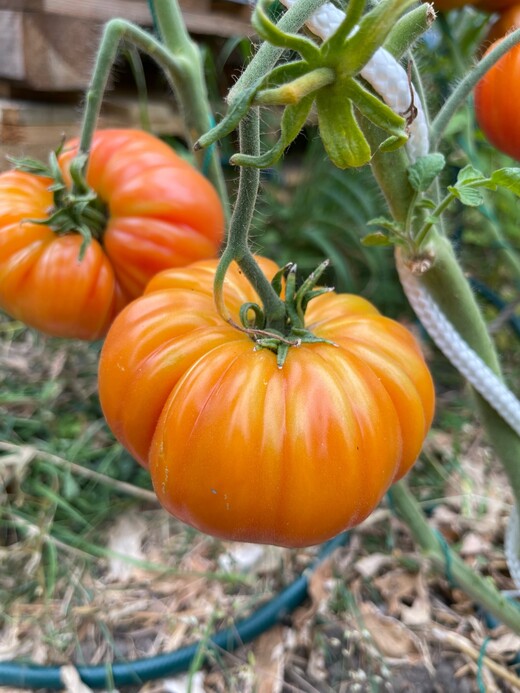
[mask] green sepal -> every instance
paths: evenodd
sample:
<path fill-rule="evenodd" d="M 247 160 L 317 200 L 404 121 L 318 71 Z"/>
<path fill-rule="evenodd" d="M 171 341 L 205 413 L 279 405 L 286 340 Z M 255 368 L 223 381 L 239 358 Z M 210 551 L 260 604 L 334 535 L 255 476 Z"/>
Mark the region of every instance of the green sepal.
<path fill-rule="evenodd" d="M 383 45 L 383 47 L 397 59 L 399 59 L 409 51 L 420 37 L 429 29 L 433 22 L 435 16 L 431 9 L 431 5 L 427 3 L 423 3 L 418 7 L 414 8 L 402 16 L 391 29 Z"/>
<path fill-rule="evenodd" d="M 305 312 L 310 301 L 319 296 L 333 292 L 335 290 L 331 287 L 324 287 L 322 288 L 316 289 L 309 291 L 302 297 L 301 302 L 301 308 L 303 312 Z M 298 334 L 297 330 L 294 330 L 295 334 Z"/>
<path fill-rule="evenodd" d="M 288 34 L 284 32 L 271 21 L 266 12 L 266 8 L 271 4 L 269 0 L 258 0 L 251 18 L 251 23 L 260 38 L 274 46 L 291 50 L 299 53 L 307 60 L 315 60 L 319 57 L 320 51 L 316 44 L 311 40 L 299 34 Z"/>
<path fill-rule="evenodd" d="M 355 105 L 365 117 L 377 126 L 393 136 L 385 141 L 381 146 L 382 151 L 392 151 L 403 145 L 409 139 L 405 129 L 406 125 L 406 120 L 401 116 L 393 111 L 386 103 L 363 87 L 359 82 L 352 78 L 338 80 L 343 88 L 344 96 L 351 99 Z"/>
<path fill-rule="evenodd" d="M 385 41 L 393 27 L 409 6 L 413 5 L 416 0 L 381 0 L 371 11 L 364 15 L 358 26 L 358 30 L 345 41 L 343 49 L 336 53 L 335 59 L 339 72 L 344 76 L 353 76 L 359 73 L 375 52 Z"/>
<path fill-rule="evenodd" d="M 355 118 L 353 105 L 350 99 L 345 98 L 341 83 L 336 83 L 318 92 L 316 99 L 319 129 L 322 141 L 327 154 L 334 165 L 341 169 L 352 167 L 359 167 L 369 163 L 371 156 L 370 147 L 362 131 Z"/>
<path fill-rule="evenodd" d="M 249 87 L 240 92 L 238 97 L 230 104 L 227 112 L 223 119 L 214 127 L 200 137 L 194 144 L 194 149 L 197 150 L 210 146 L 233 131 L 248 112 L 253 102 L 256 92 L 264 80 L 264 76 Z"/>
<path fill-rule="evenodd" d="M 298 78 L 305 74 L 309 71 L 309 66 L 307 62 L 303 60 L 295 60 L 279 65 L 269 72 L 265 81 L 267 87 L 271 87 L 275 85 L 279 85 Z"/>
<path fill-rule="evenodd" d="M 281 135 L 279 139 L 273 147 L 265 153 L 258 156 L 246 155 L 238 153 L 231 157 L 230 162 L 232 165 L 249 166 L 260 168 L 268 168 L 274 165 L 281 157 L 285 149 L 292 143 L 304 126 L 310 111 L 314 98 L 314 93 L 300 100 L 300 103 L 287 105 L 283 113 L 281 123 Z"/>
<path fill-rule="evenodd" d="M 303 98 L 332 83 L 335 79 L 335 72 L 329 68 L 316 68 L 289 82 L 274 88 L 265 89 L 257 93 L 254 101 L 254 105 L 286 105 L 299 103 Z"/>
<path fill-rule="evenodd" d="M 350 0 L 345 12 L 345 18 L 334 33 L 322 44 L 322 54 L 327 57 L 340 50 L 349 35 L 361 19 L 365 8 L 366 0 Z"/>

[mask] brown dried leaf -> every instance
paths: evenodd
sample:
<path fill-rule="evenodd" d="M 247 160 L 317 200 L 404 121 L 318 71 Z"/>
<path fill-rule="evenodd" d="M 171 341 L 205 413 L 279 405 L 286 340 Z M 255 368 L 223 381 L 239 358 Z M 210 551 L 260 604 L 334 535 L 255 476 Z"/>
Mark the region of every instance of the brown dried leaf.
<path fill-rule="evenodd" d="M 142 542 L 147 530 L 146 522 L 135 512 L 130 513 L 121 515 L 114 523 L 111 528 L 108 539 L 108 549 L 118 555 L 109 556 L 109 568 L 105 578 L 108 581 L 124 581 L 129 579 L 133 574 L 135 570 L 135 566 L 124 558 L 127 557 L 132 559 L 143 560 L 144 556 L 141 546 Z"/>
<path fill-rule="evenodd" d="M 397 659 L 407 658 L 412 661 L 420 660 L 421 647 L 417 636 L 402 623 L 396 619 L 385 615 L 372 603 L 365 602 L 359 607 L 364 626 L 369 632 L 375 644 L 384 656 Z"/>
<path fill-rule="evenodd" d="M 403 605 L 403 598 L 409 602 L 416 598 L 418 591 L 418 576 L 410 573 L 402 569 L 397 569 L 373 580 L 374 584 L 379 590 L 382 596 L 387 600 L 389 613 L 394 616 L 400 616 Z"/>
<path fill-rule="evenodd" d="M 257 693 L 281 693 L 283 688 L 285 663 L 284 630 L 283 626 L 277 626 L 264 633 L 256 640 L 253 647 L 254 659 L 254 663 L 253 668 L 255 680 L 259 682 L 256 689 Z"/>
<path fill-rule="evenodd" d="M 84 684 L 81 680 L 77 670 L 74 666 L 70 665 L 61 667 L 60 672 L 60 677 L 65 689 L 66 693 L 93 693 L 92 689 Z"/>
<path fill-rule="evenodd" d="M 497 638 L 488 641 L 486 647 L 486 653 L 490 656 L 507 656 L 516 655 L 520 650 L 520 636 L 510 632 L 508 632 Z"/>
<path fill-rule="evenodd" d="M 392 562 L 392 557 L 387 554 L 377 553 L 372 554 L 361 558 L 356 562 L 354 567 L 361 576 L 366 579 L 373 577 L 379 573 L 381 569 L 391 564 Z"/>
<path fill-rule="evenodd" d="M 469 556 L 484 555 L 489 553 L 491 549 L 490 542 L 480 535 L 474 532 L 469 532 L 464 537 L 460 550 L 460 556 Z"/>

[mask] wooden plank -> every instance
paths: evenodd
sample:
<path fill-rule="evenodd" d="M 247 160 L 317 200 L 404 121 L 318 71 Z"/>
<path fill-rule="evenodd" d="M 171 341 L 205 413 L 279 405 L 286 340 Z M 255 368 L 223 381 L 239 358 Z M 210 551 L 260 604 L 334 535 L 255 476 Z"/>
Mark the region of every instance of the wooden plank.
<path fill-rule="evenodd" d="M 0 10 L 24 11 L 66 16 L 104 22 L 115 17 L 120 17 L 144 26 L 151 26 L 152 20 L 146 0 L 0 0 Z M 214 8 L 210 0 L 178 0 L 188 29 L 191 33 L 210 34 L 219 36 L 252 35 L 252 30 L 249 21 L 251 11 L 247 3 L 237 0 L 228 0 L 219 4 L 218 11 Z"/>
<path fill-rule="evenodd" d="M 0 99 L 0 171 L 11 167 L 5 156 L 27 156 L 47 160 L 50 150 L 58 146 L 64 136 L 68 138 L 78 135 L 80 127 L 80 112 L 77 104 L 55 104 L 6 99 Z M 99 128 L 140 127 L 138 105 L 135 98 L 126 96 L 112 96 L 105 102 L 98 124 Z M 149 113 L 152 131 L 158 135 L 183 136 L 183 122 L 172 101 L 165 99 L 151 99 L 149 103 Z"/>

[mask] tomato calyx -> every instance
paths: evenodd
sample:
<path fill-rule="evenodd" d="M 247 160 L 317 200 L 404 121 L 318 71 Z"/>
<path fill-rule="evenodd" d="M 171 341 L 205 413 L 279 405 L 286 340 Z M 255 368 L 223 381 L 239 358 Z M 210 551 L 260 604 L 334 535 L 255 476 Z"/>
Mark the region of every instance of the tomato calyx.
<path fill-rule="evenodd" d="M 48 226 L 56 233 L 60 235 L 72 233 L 79 233 L 83 238 L 80 249 L 79 256 L 80 261 L 93 238 L 100 240 L 105 229 L 108 216 L 106 205 L 86 181 L 84 173 L 88 157 L 84 154 L 76 156 L 71 162 L 69 172 L 73 184 L 70 188 L 65 181 L 58 160 L 62 145 L 58 149 L 50 154 L 48 164 L 30 158 L 10 159 L 16 169 L 37 176 L 49 178 L 52 182 L 48 189 L 53 195 L 53 206 L 49 209 L 47 218 L 41 219 L 27 219 L 28 222 Z"/>
<path fill-rule="evenodd" d="M 257 303 L 249 302 L 242 305 L 239 313 L 242 326 L 233 324 L 240 330 L 248 334 L 255 343 L 258 349 L 265 348 L 277 353 L 277 367 L 282 368 L 291 347 L 298 347 L 305 343 L 326 343 L 334 346 L 338 345 L 328 340 L 317 337 L 305 327 L 305 311 L 309 303 L 313 298 L 334 291 L 328 287 L 315 287 L 318 281 L 329 264 L 327 259 L 297 287 L 296 276 L 298 266 L 294 263 L 289 263 L 279 270 L 272 279 L 271 285 L 280 297 L 285 288 L 284 302 L 286 310 L 285 322 L 283 331 L 270 325 L 263 309 Z"/>

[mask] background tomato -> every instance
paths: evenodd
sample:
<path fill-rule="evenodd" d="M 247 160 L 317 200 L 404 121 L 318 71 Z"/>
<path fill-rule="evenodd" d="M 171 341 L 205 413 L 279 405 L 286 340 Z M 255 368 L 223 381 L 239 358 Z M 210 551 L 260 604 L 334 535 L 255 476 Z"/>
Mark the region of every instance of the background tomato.
<path fill-rule="evenodd" d="M 47 225 L 35 224 L 28 220 L 45 220 L 53 208 L 54 198 L 48 189 L 52 180 L 16 170 L 0 174 L 0 307 L 15 318 L 50 335 L 94 339 L 103 337 L 114 317 L 125 304 L 142 293 L 147 282 L 158 271 L 215 255 L 222 239 L 224 226 L 223 212 L 216 192 L 207 180 L 168 146 L 148 133 L 134 130 L 103 130 L 96 133 L 93 141 L 87 176 L 88 183 L 106 206 L 108 216 L 101 240 L 92 239 L 81 262 L 78 255 L 82 239 L 78 233 L 57 234 Z M 65 179 L 70 183 L 68 168 L 77 150 L 77 140 L 67 144 L 59 160 Z"/>
<path fill-rule="evenodd" d="M 212 290 L 216 261 L 207 261 L 183 269 L 166 271 L 153 278 L 144 295 L 121 312 L 108 334 L 100 359 L 99 390 L 104 415 L 116 436 L 144 466 L 148 464 L 159 500 L 170 513 L 203 531 L 223 538 L 291 546 L 316 544 L 363 520 L 375 507 L 392 482 L 404 475 L 417 457 L 433 416 L 434 395 L 431 377 L 412 335 L 401 325 L 380 315 L 370 303 L 360 297 L 330 293 L 312 300 L 306 314 L 307 324 L 314 334 L 335 343 L 304 344 L 290 350 L 283 368 L 278 368 L 274 352 L 256 348 L 249 336 L 224 322 L 215 311 Z M 235 266 L 227 273 L 225 301 L 236 319 L 242 303 L 259 300 Z M 273 263 L 261 260 L 263 268 L 271 278 L 277 269 Z"/>
<path fill-rule="evenodd" d="M 520 123 L 518 103 L 516 96 L 520 87 L 520 45 L 517 45 L 505 54 L 484 76 L 477 84 L 474 94 L 475 109 L 477 122 L 487 138 L 496 148 L 514 158 L 520 160 Z M 495 42 L 488 51 L 497 43 Z"/>
<path fill-rule="evenodd" d="M 516 4 L 502 12 L 497 19 L 492 25 L 486 38 L 486 41 L 490 44 L 504 36 L 509 32 L 520 27 L 520 4 Z"/>
<path fill-rule="evenodd" d="M 481 10 L 489 12 L 496 12 L 512 6 L 518 3 L 518 0 L 424 0 L 427 1 L 431 1 L 436 9 L 440 11 L 447 11 L 467 5 L 471 5 Z"/>

